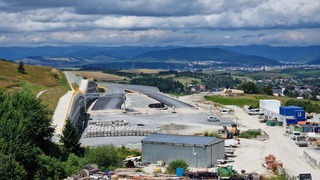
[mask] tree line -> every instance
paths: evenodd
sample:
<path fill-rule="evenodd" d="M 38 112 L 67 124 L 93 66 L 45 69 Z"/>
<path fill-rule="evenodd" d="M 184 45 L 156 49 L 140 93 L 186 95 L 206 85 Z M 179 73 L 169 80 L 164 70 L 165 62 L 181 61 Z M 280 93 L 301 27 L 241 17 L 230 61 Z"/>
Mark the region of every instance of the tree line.
<path fill-rule="evenodd" d="M 135 78 L 130 81 L 130 84 L 145 85 L 158 87 L 161 92 L 168 93 L 172 93 L 176 94 L 185 93 L 186 91 L 183 84 L 178 81 L 175 81 L 169 78 L 168 79 L 156 77 L 149 76 L 151 77 L 147 77 Z"/>

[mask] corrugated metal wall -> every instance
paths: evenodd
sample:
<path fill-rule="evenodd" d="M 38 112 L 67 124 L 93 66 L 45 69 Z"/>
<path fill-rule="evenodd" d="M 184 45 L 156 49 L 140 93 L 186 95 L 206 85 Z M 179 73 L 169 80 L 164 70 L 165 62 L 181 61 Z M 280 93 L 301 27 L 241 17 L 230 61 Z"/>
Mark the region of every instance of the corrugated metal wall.
<path fill-rule="evenodd" d="M 186 146 L 179 145 L 148 143 L 142 143 L 142 162 L 149 162 L 155 164 L 160 160 L 163 160 L 167 164 L 174 160 L 178 159 L 182 159 L 186 161 L 190 167 L 199 167 L 204 168 L 213 166 L 216 162 L 217 159 L 224 159 L 224 142 L 223 142 L 204 148 L 200 147 Z"/>

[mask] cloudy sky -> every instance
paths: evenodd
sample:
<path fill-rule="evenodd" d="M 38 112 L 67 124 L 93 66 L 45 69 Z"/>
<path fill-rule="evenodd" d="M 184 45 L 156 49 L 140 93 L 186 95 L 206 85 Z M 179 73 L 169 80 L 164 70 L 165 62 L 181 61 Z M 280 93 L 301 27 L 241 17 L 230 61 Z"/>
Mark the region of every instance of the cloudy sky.
<path fill-rule="evenodd" d="M 291 45 L 303 46 L 320 44 L 320 0 L 0 0 L 0 46 L 7 46 L 80 45 L 92 45 L 115 46 L 127 45 L 134 46 L 175 45 L 190 46 L 213 45 L 246 45 L 250 44 Z"/>

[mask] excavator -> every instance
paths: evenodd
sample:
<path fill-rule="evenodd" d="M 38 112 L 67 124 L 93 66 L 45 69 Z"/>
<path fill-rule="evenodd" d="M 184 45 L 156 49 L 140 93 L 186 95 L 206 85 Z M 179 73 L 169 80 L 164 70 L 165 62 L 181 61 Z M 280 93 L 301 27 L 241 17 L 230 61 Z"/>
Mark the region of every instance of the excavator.
<path fill-rule="evenodd" d="M 236 124 L 231 124 L 230 127 L 231 127 L 231 131 L 228 130 L 227 126 L 223 126 L 223 130 L 226 136 L 226 139 L 232 139 L 234 135 L 235 136 L 238 136 L 240 134 L 240 130 L 238 129 L 238 125 Z"/>

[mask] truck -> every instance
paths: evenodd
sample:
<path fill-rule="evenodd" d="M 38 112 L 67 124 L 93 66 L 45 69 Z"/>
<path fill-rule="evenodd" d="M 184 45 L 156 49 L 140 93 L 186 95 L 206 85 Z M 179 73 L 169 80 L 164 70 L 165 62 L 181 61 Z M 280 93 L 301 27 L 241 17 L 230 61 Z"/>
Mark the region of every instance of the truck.
<path fill-rule="evenodd" d="M 307 147 L 308 145 L 308 140 L 307 142 L 306 136 L 299 135 L 301 136 L 297 136 L 295 140 L 295 144 L 301 147 Z"/>

